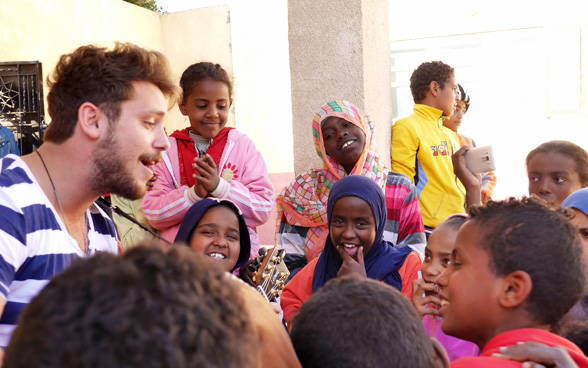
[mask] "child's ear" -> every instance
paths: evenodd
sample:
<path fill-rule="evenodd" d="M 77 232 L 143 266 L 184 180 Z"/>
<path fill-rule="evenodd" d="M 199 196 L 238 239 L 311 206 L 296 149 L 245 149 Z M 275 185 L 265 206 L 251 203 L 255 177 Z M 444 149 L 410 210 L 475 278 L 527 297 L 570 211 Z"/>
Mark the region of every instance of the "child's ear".
<path fill-rule="evenodd" d="M 180 100 L 178 103 L 178 105 L 179 109 L 182 114 L 182 115 L 186 116 L 188 115 L 186 109 L 185 104 L 183 100 Z"/>
<path fill-rule="evenodd" d="M 440 342 L 435 338 L 431 337 L 432 342 L 435 353 L 435 367 L 438 368 L 449 368 L 450 364 L 448 355 L 446 351 Z"/>
<path fill-rule="evenodd" d="M 432 95 L 436 97 L 440 91 L 440 87 L 438 83 L 436 81 L 432 81 L 429 85 L 429 91 Z"/>
<path fill-rule="evenodd" d="M 514 308 L 520 306 L 529 296 L 532 290 L 533 283 L 529 274 L 521 270 L 517 270 L 504 277 L 503 278 L 503 287 L 499 299 L 500 305 L 505 308 Z"/>

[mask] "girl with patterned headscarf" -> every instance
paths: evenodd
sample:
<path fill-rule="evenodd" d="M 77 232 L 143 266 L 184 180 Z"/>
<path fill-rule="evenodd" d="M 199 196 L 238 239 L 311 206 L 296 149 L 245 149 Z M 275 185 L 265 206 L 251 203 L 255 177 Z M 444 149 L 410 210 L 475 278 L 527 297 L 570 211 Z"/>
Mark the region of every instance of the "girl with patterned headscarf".
<path fill-rule="evenodd" d="M 348 101 L 337 100 L 324 104 L 315 115 L 312 124 L 313 139 L 317 154 L 323 162 L 322 169 L 312 169 L 300 175 L 277 196 L 276 200 L 278 213 L 276 231 L 276 245 L 290 253 L 305 255 L 307 262 L 318 257 L 322 251 L 328 235 L 327 220 L 327 203 L 332 185 L 344 176 L 351 175 L 361 175 L 372 179 L 384 190 L 388 172 L 376 149 L 376 144 L 374 123 L 366 113 Z"/>

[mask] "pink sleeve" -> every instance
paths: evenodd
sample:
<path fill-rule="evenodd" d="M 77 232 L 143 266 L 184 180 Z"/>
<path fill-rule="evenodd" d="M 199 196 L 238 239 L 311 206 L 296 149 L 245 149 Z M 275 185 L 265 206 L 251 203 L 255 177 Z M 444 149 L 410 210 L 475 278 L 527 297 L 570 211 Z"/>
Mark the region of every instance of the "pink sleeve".
<path fill-rule="evenodd" d="M 155 228 L 161 230 L 165 230 L 178 224 L 182 221 L 185 214 L 193 203 L 188 202 L 185 196 L 185 191 L 191 189 L 187 186 L 182 186 L 176 189 L 173 178 L 164 161 L 161 161 L 152 167 L 153 172 L 157 177 L 153 189 L 147 192 L 144 197 L 142 206 L 146 217 L 151 225 Z"/>
<path fill-rule="evenodd" d="M 235 180 L 230 180 L 231 189 L 228 197 L 239 206 L 242 212 L 248 226 L 255 227 L 262 225 L 268 220 L 274 205 L 274 192 L 273 187 L 269 179 L 265 162 L 261 154 L 256 148 L 254 144 L 247 136 L 243 136 L 238 142 L 239 145 L 245 145 L 244 149 L 235 148 L 242 160 L 243 164 L 243 169 L 241 175 Z"/>
<path fill-rule="evenodd" d="M 302 305 L 312 294 L 312 284 L 314 271 L 319 258 L 315 258 L 297 273 L 288 283 L 282 292 L 280 298 L 280 304 L 284 314 L 284 320 L 286 323 L 290 323 Z"/>

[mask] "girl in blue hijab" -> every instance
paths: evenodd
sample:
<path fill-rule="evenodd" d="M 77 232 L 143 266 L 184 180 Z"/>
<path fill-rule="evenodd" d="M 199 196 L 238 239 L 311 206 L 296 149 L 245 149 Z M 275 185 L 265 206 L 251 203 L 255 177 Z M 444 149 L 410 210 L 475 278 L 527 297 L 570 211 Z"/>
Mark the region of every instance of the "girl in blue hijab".
<path fill-rule="evenodd" d="M 327 213 L 329 233 L 324 249 L 319 258 L 312 261 L 288 283 L 282 293 L 281 303 L 286 323 L 291 320 L 305 301 L 331 279 L 348 274 L 356 274 L 384 282 L 399 289 L 410 298 L 412 290 L 412 280 L 417 279 L 421 263 L 420 257 L 408 247 L 396 247 L 382 238 L 386 221 L 387 209 L 383 190 L 372 179 L 358 175 L 349 175 L 336 182 L 331 189 L 327 206 Z"/>
<path fill-rule="evenodd" d="M 232 202 L 225 199 L 205 198 L 190 207 L 181 224 L 174 243 L 185 243 L 193 249 L 210 257 L 212 261 L 216 262 L 228 272 L 234 271 L 247 263 L 250 255 L 251 244 L 248 229 L 242 214 L 238 207 Z"/>

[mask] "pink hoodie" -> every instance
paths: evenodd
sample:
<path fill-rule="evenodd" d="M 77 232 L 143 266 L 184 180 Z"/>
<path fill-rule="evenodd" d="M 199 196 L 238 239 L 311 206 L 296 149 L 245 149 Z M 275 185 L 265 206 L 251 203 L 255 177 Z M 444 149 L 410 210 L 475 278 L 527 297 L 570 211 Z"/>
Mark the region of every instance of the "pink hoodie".
<path fill-rule="evenodd" d="M 212 194 L 215 198 L 229 199 L 236 203 L 241 211 L 250 230 L 252 240 L 258 240 L 254 228 L 265 223 L 268 219 L 272 210 L 274 193 L 272 185 L 268 177 L 265 163 L 261 154 L 246 134 L 233 129 L 229 133 L 227 141 L 218 167 L 221 180 L 216 190 Z M 157 178 L 153 189 L 147 192 L 143 201 L 143 208 L 146 217 L 153 227 L 162 231 L 162 236 L 173 243 L 183 217 L 193 203 L 191 189 L 186 185 L 180 185 L 180 172 L 176 138 L 169 137 L 170 147 L 168 151 L 163 153 L 163 160 L 152 168 Z M 252 243 L 252 253 L 257 253 L 258 241 L 255 241 L 257 246 L 254 251 Z"/>

